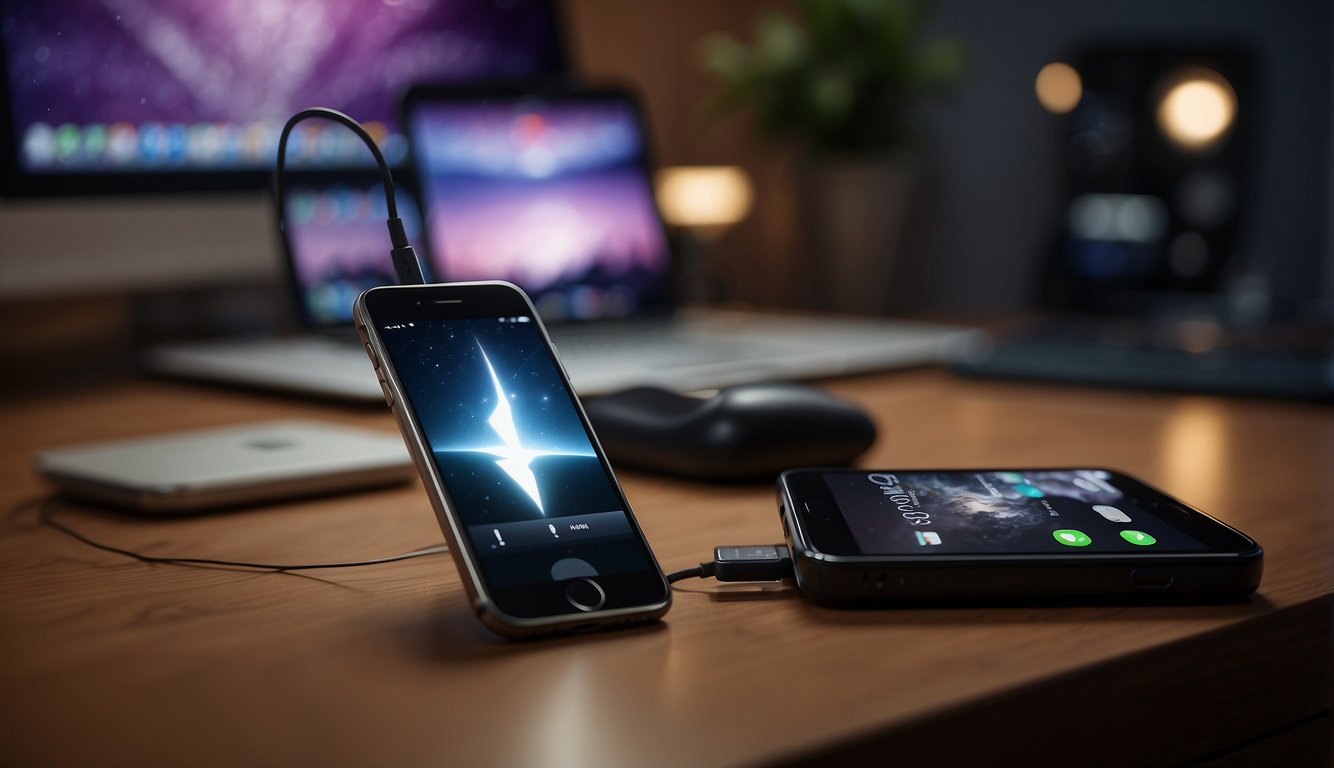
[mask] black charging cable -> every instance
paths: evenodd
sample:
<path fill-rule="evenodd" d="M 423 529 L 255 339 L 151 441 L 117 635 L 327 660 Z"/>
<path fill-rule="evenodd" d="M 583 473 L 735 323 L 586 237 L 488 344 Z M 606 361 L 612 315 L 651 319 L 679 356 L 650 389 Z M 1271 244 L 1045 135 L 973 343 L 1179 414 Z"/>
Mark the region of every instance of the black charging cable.
<path fill-rule="evenodd" d="M 65 503 L 64 498 L 57 493 L 40 501 L 38 518 L 41 523 L 72 537 L 82 543 L 97 549 L 133 558 L 145 563 L 247 569 L 277 572 L 362 567 L 395 562 L 421 557 L 449 552 L 447 545 L 434 545 L 391 556 L 361 560 L 314 563 L 280 564 L 180 556 L 164 556 L 150 555 L 98 541 L 57 518 L 57 512 Z"/>
<path fill-rule="evenodd" d="M 689 578 L 713 578 L 722 582 L 747 582 L 776 581 L 793 576 L 793 564 L 788 548 L 782 544 L 772 545 L 723 546 L 715 548 L 713 562 L 701 562 L 698 566 L 670 572 L 666 577 L 670 584 Z"/>
<path fill-rule="evenodd" d="M 135 559 L 145 563 L 257 570 L 276 572 L 364 567 L 447 553 L 450 549 L 443 544 L 424 547 L 395 555 L 361 560 L 286 564 L 180 556 L 151 555 L 99 541 L 57 518 L 57 513 L 67 502 L 59 493 L 42 499 L 21 503 L 14 512 L 36 504 L 40 523 L 61 532 L 90 547 Z M 673 583 L 689 578 L 714 578 L 721 582 L 753 582 L 776 581 L 793 576 L 793 566 L 789 551 L 784 544 L 771 545 L 723 546 L 715 548 L 713 562 L 701 562 L 698 566 L 674 571 L 666 575 L 667 582 Z"/>
<path fill-rule="evenodd" d="M 275 175 L 275 191 L 278 225 L 284 237 L 287 237 L 285 182 L 286 148 L 290 134 L 295 126 L 302 121 L 311 118 L 324 118 L 341 124 L 353 131 L 370 150 L 378 167 L 385 193 L 388 216 L 387 223 L 392 244 L 391 258 L 396 275 L 400 284 L 420 284 L 426 282 L 417 254 L 409 242 L 402 219 L 398 216 L 394 184 L 391 171 L 381 151 L 374 140 L 359 122 L 342 112 L 324 107 L 311 107 L 297 112 L 286 123 L 279 137 Z"/>

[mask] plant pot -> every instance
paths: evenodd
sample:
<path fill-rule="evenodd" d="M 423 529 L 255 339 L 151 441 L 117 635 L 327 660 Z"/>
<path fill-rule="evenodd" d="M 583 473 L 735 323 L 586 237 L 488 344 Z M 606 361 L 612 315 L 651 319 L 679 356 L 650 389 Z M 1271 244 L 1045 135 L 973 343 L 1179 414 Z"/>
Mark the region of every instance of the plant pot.
<path fill-rule="evenodd" d="M 902 153 L 868 158 L 808 158 L 800 172 L 800 183 L 810 304 L 818 309 L 868 314 L 883 314 L 892 309 L 893 275 L 899 261 L 906 216 L 921 175 L 921 162 L 915 155 Z"/>

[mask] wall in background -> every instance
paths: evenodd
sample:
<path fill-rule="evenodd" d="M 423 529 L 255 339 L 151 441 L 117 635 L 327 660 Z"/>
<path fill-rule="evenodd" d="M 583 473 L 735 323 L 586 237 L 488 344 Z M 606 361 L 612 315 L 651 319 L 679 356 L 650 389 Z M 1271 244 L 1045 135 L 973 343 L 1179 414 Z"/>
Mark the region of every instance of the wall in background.
<path fill-rule="evenodd" d="M 1280 307 L 1311 307 L 1334 291 L 1334 268 L 1326 268 L 1329 235 L 1324 223 L 1328 209 L 1331 55 L 1334 13 L 1326 0 L 1257 3 L 1241 0 L 1124 1 L 991 3 L 974 0 L 937 0 L 933 28 L 960 38 L 970 51 L 971 71 L 955 92 L 939 100 L 928 112 L 927 176 L 917 208 L 919 215 L 894 286 L 894 306 L 904 310 L 1014 309 L 1029 305 L 1049 248 L 1061 205 L 1059 123 L 1037 105 L 1032 84 L 1039 68 L 1085 42 L 1136 40 L 1183 44 L 1238 40 L 1253 43 L 1266 95 L 1253 227 L 1245 258 L 1269 280 Z M 793 150 L 756 142 L 739 117 L 713 122 L 702 113 L 714 86 L 692 60 L 697 40 L 712 29 L 748 35 L 752 20 L 765 8 L 787 7 L 780 3 L 739 0 L 728 2 L 623 3 L 616 0 L 568 0 L 567 22 L 582 71 L 590 76 L 631 82 L 643 93 L 649 107 L 660 161 L 667 164 L 732 163 L 743 165 L 757 181 L 756 212 L 718 245 L 741 280 L 737 296 L 754 302 L 802 305 L 800 267 L 803 259 Z"/>

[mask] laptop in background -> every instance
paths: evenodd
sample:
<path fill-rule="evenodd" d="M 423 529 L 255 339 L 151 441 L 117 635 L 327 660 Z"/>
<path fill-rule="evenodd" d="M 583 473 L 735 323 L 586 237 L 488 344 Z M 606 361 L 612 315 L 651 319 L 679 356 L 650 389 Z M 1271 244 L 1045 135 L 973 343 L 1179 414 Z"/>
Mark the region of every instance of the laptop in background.
<path fill-rule="evenodd" d="M 677 264 L 655 201 L 645 122 L 636 99 L 626 91 L 558 86 L 532 87 L 441 86 L 412 88 L 405 99 L 403 122 L 412 150 L 412 164 L 423 211 L 424 236 L 436 275 L 451 280 L 504 279 L 528 291 L 548 327 L 576 388 L 583 394 L 600 394 L 640 383 L 692 390 L 758 380 L 808 378 L 937 362 L 972 336 L 958 328 L 870 319 L 725 311 L 682 306 L 676 290 Z"/>
<path fill-rule="evenodd" d="M 447 87 L 413 88 L 405 99 L 403 125 L 408 136 L 421 206 L 420 234 L 427 268 L 437 280 L 504 279 L 523 287 L 533 298 L 578 392 L 592 396 L 646 383 L 686 391 L 761 380 L 812 378 L 940 362 L 974 338 L 966 329 L 874 319 L 752 313 L 680 307 L 675 291 L 676 265 L 654 198 L 643 121 L 636 101 L 625 92 L 554 87 Z M 355 293 L 373 281 L 392 282 L 386 248 L 366 243 L 364 259 L 334 258 L 335 244 L 350 253 L 352 243 L 337 232 L 341 215 L 384 208 L 363 199 L 293 205 L 297 227 L 286 251 L 295 300 L 309 337 L 158 348 L 149 356 L 153 370 L 340 398 L 377 401 L 382 394 L 350 332 L 350 309 Z"/>

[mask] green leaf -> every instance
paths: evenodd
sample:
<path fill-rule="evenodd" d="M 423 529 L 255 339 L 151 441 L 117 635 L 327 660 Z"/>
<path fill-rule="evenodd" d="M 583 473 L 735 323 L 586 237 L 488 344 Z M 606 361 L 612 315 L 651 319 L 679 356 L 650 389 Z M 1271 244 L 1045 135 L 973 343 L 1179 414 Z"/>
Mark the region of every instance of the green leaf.
<path fill-rule="evenodd" d="M 756 20 L 752 42 L 744 43 L 724 34 L 709 35 L 699 44 L 699 64 L 724 86 L 716 105 L 720 109 L 748 108 L 758 128 L 769 136 L 797 138 L 824 151 L 841 154 L 884 151 L 912 138 L 912 113 L 919 99 L 957 80 L 965 67 L 964 47 L 951 38 L 921 41 L 927 10 L 927 0 L 791 0 L 797 16 L 771 11 Z"/>
<path fill-rule="evenodd" d="M 957 41 L 950 39 L 936 40 L 922 49 L 917 61 L 917 80 L 923 88 L 934 89 L 947 86 L 953 83 L 966 69 L 967 59 L 964 47 Z"/>
<path fill-rule="evenodd" d="M 782 14 L 774 13 L 762 18 L 757 28 L 757 40 L 755 52 L 759 66 L 775 70 L 789 69 L 798 66 L 805 57 L 807 46 L 805 31 L 790 18 Z"/>
<path fill-rule="evenodd" d="M 701 40 L 698 46 L 698 57 L 704 68 L 728 82 L 735 82 L 743 78 L 750 68 L 750 53 L 747 47 L 735 39 L 725 34 L 715 33 Z"/>

